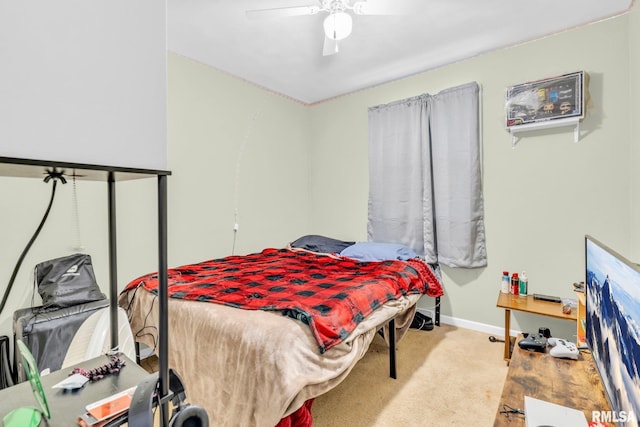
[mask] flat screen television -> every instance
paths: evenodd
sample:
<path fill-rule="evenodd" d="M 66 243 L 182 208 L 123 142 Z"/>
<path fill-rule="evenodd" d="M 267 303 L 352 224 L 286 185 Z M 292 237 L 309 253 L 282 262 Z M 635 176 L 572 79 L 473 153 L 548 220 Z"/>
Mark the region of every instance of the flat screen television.
<path fill-rule="evenodd" d="M 611 249 L 590 236 L 585 236 L 586 287 L 586 340 L 593 357 L 612 408 L 611 421 L 618 422 L 619 426 L 636 425 L 627 423 L 627 417 L 635 421 L 640 413 L 640 266 L 629 261 Z M 595 412 L 601 408 L 593 408 Z"/>

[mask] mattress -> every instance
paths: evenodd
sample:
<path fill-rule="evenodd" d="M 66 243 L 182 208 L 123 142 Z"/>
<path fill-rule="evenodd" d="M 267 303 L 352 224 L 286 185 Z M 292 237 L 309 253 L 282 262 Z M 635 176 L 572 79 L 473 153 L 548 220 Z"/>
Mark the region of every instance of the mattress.
<path fill-rule="evenodd" d="M 206 409 L 212 426 L 271 427 L 315 397 L 337 386 L 365 354 L 377 331 L 395 318 L 396 343 L 409 327 L 419 298 L 424 294 L 436 297 L 442 294 L 441 284 L 425 263 L 413 261 L 360 262 L 350 259 L 266 248 L 262 253 L 231 257 L 178 267 L 168 271 L 169 367 L 175 369 L 184 381 L 188 401 Z M 157 274 L 151 273 L 131 282 L 120 296 L 119 303 L 127 312 L 135 339 L 155 349 L 158 337 Z"/>
<path fill-rule="evenodd" d="M 409 327 L 419 295 L 409 295 L 385 304 L 361 322 L 347 339 L 322 354 L 318 351 L 316 341 L 307 325 L 274 312 L 241 310 L 227 306 L 194 301 L 170 299 L 168 303 L 169 315 L 169 366 L 182 375 L 188 402 L 206 408 L 212 426 L 274 427 L 279 420 L 295 411 L 307 400 L 320 395 L 337 386 L 365 354 L 379 327 L 395 317 L 398 341 Z M 158 304 L 156 295 L 140 287 L 121 296 L 120 304 L 127 309 L 135 339 L 153 348 L 157 348 L 158 328 Z M 388 372 L 379 372 L 386 377 Z"/>

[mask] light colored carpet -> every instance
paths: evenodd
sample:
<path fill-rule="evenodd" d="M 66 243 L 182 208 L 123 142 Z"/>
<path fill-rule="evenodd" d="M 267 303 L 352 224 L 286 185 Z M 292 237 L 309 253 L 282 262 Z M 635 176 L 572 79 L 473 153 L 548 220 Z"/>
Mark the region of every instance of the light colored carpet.
<path fill-rule="evenodd" d="M 347 378 L 334 389 L 316 399 L 312 407 L 315 427 L 339 427 L 468 426 L 492 426 L 508 368 L 503 359 L 503 344 L 489 342 L 487 334 L 442 324 L 431 331 L 410 330 L 397 347 L 397 380 L 388 377 L 388 353 L 382 337 L 376 336 L 366 356 L 359 361 Z"/>
<path fill-rule="evenodd" d="M 312 408 L 315 427 L 389 427 L 492 426 L 508 368 L 503 359 L 503 343 L 491 343 L 486 334 L 442 324 L 431 331 L 410 330 L 397 347 L 397 379 L 390 378 L 387 347 L 382 338 L 378 334 L 366 354 L 342 383 L 327 393 L 316 398 Z M 157 359 L 152 357 L 142 361 L 141 365 L 150 372 L 157 370 Z"/>

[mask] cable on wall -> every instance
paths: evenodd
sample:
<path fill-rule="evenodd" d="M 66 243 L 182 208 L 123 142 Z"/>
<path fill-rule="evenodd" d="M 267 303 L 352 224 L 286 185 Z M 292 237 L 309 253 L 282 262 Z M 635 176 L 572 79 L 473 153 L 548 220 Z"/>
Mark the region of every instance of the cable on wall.
<path fill-rule="evenodd" d="M 53 181 L 51 194 L 49 203 L 41 221 L 36 230 L 21 254 L 13 270 L 12 275 L 5 291 L 1 302 L 0 303 L 0 315 L 3 311 L 12 288 L 17 274 L 26 255 L 42 229 L 51 209 L 55 197 L 56 185 L 58 180 L 64 184 L 67 182 L 63 175 L 63 172 L 53 170 L 48 172 L 47 176 L 43 179 L 46 184 L 51 180 Z"/>
<path fill-rule="evenodd" d="M 75 251 L 83 251 L 84 247 L 82 241 L 80 229 L 80 221 L 79 212 L 77 191 L 76 178 L 75 173 L 72 178 L 72 218 L 74 231 L 75 243 L 72 247 Z"/>
<path fill-rule="evenodd" d="M 234 212 L 233 237 L 231 255 L 235 254 L 235 247 L 239 225 L 239 205 L 241 164 L 244 152 L 248 143 L 250 136 L 258 117 L 262 112 L 266 99 L 265 99 L 257 110 L 250 116 L 248 126 L 240 145 L 236 162 L 234 193 Z"/>

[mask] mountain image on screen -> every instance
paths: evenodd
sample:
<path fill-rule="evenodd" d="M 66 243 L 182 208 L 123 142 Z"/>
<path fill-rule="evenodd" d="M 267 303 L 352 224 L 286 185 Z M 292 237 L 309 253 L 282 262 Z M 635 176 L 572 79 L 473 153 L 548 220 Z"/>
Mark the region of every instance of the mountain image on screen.
<path fill-rule="evenodd" d="M 614 411 L 632 412 L 637 417 L 640 412 L 640 374 L 639 370 L 640 354 L 640 273 L 619 260 L 610 253 L 587 241 L 586 291 L 587 301 L 587 342 L 591 350 Z"/>

